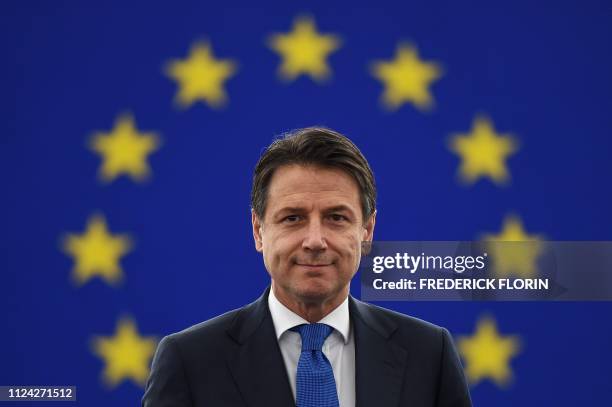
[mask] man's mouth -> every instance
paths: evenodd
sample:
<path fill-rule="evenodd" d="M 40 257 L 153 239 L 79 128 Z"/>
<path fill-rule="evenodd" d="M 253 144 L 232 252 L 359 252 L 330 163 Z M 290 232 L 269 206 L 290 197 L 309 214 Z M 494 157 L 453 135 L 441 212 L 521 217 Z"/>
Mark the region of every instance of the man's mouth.
<path fill-rule="evenodd" d="M 314 267 L 312 268 L 319 267 L 324 267 L 332 265 L 330 264 L 332 263 L 324 264 L 314 264 L 300 263 L 296 263 L 297 265 L 305 267 Z"/>

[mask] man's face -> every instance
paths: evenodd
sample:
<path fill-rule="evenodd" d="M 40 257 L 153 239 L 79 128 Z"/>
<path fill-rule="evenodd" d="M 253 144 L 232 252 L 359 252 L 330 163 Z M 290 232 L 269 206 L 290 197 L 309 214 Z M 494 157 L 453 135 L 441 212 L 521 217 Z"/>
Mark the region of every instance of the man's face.
<path fill-rule="evenodd" d="M 371 241 L 375 222 L 374 215 L 364 223 L 358 185 L 351 176 L 339 169 L 297 165 L 286 165 L 276 170 L 269 184 L 266 209 L 264 219 L 260 219 L 253 213 L 253 232 L 257 250 L 263 253 L 264 263 L 272 278 L 276 294 L 281 300 L 305 303 L 322 303 L 344 298 L 348 293 L 349 282 L 357 270 L 360 261 L 362 241 Z"/>

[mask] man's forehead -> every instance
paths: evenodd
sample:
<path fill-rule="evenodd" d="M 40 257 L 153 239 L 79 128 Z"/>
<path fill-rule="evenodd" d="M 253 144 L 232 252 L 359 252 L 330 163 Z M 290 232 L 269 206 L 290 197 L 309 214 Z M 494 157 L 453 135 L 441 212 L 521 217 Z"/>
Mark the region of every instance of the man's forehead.
<path fill-rule="evenodd" d="M 286 207 L 300 207 L 310 205 L 315 201 L 318 205 L 331 207 L 344 205 L 357 211 L 360 204 L 359 190 L 356 183 L 350 175 L 339 169 L 313 166 L 293 165 L 279 167 L 275 172 L 268 187 L 268 208 L 272 207 L 276 210 Z"/>
<path fill-rule="evenodd" d="M 301 194 L 320 194 L 322 195 L 335 194 L 351 196 L 356 194 L 358 197 L 359 191 L 357 185 L 353 178 L 343 170 L 332 168 L 327 168 L 314 166 L 292 165 L 287 165 L 279 168 L 274 172 L 268 188 L 270 198 L 274 195 L 277 197 Z"/>

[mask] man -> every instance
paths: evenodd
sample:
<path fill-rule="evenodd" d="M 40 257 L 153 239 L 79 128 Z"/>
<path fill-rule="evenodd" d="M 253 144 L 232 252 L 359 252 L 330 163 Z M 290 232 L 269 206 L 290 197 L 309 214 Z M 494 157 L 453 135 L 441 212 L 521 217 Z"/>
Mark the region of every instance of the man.
<path fill-rule="evenodd" d="M 306 128 L 294 132 L 272 143 L 261 157 L 255 168 L 251 198 L 253 235 L 256 249 L 262 253 L 265 266 L 271 277 L 271 285 L 259 299 L 248 305 L 164 338 L 158 346 L 143 399 L 144 407 L 197 406 L 377 406 L 470 406 L 471 402 L 460 362 L 448 332 L 432 324 L 358 301 L 349 295 L 349 284 L 359 265 L 363 244 L 372 241 L 376 215 L 376 191 L 373 174 L 365 158 L 351 141 L 336 132 L 322 128 Z"/>

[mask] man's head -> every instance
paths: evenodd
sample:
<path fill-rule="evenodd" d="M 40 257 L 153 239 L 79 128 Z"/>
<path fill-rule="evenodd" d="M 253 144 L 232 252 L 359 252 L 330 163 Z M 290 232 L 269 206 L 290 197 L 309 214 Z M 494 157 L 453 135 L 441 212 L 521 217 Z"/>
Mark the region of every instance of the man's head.
<path fill-rule="evenodd" d="M 349 283 L 358 268 L 361 255 L 361 245 L 363 241 L 371 241 L 375 222 L 376 189 L 372 172 L 365 158 L 350 140 L 336 132 L 323 128 L 307 128 L 295 131 L 272 143 L 262 155 L 255 169 L 251 198 L 252 210 L 253 233 L 257 250 L 263 253 L 265 266 L 272 278 L 276 295 L 284 302 L 313 303 L 334 303 L 347 295 Z"/>

